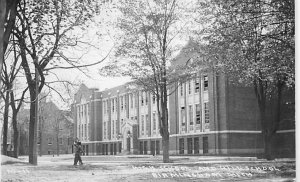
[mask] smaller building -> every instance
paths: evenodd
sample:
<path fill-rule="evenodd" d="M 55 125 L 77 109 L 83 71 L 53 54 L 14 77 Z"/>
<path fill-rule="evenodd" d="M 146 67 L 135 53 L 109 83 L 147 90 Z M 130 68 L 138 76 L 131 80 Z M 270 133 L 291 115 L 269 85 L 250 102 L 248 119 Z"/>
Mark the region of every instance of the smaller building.
<path fill-rule="evenodd" d="M 74 124 L 73 120 L 71 116 L 71 112 L 69 111 L 60 110 L 52 101 L 47 101 L 46 99 L 42 99 L 39 104 L 39 120 L 37 128 L 37 152 L 39 156 L 46 155 L 51 155 L 68 154 L 73 153 L 73 148 Z M 23 108 L 18 116 L 19 120 L 20 132 L 20 140 L 19 155 L 28 155 L 28 144 L 29 122 L 29 109 Z"/>

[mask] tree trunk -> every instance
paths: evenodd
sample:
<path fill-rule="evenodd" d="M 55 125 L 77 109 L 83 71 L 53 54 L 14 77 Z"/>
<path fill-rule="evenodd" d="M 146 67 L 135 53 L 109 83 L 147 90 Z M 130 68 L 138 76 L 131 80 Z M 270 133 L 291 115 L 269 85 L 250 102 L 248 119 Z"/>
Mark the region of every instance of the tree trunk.
<path fill-rule="evenodd" d="M 32 164 L 37 165 L 37 156 L 36 149 L 37 145 L 36 140 L 36 120 L 36 103 L 37 99 L 35 99 L 35 94 L 33 94 L 34 96 L 32 97 L 31 95 L 30 113 L 29 131 L 29 147 L 28 151 L 29 155 L 29 163 Z"/>
<path fill-rule="evenodd" d="M 18 155 L 19 148 L 18 150 L 19 146 L 19 132 L 17 126 L 17 113 L 13 111 L 12 121 L 13 125 L 14 137 L 14 153 L 13 157 L 18 158 L 19 153 Z"/>
<path fill-rule="evenodd" d="M 264 158 L 268 160 L 272 160 L 273 159 L 272 150 L 272 134 L 271 129 L 272 131 L 272 125 L 266 116 L 266 113 L 265 106 L 261 106 L 260 108 L 260 112 L 261 116 L 260 116 L 262 128 L 262 132 L 264 145 Z"/>
<path fill-rule="evenodd" d="M 164 163 L 168 163 L 170 162 L 169 155 L 169 138 L 168 121 L 168 116 L 167 99 L 167 92 L 165 80 L 164 81 L 164 86 L 162 86 L 161 91 L 161 106 L 162 114 L 161 112 L 162 118 L 161 117 L 162 122 L 162 126 L 161 131 L 163 147 L 163 161 Z"/>
<path fill-rule="evenodd" d="M 38 137 L 39 141 L 39 145 L 40 143 L 39 148 L 39 156 L 43 156 L 42 155 L 43 150 L 42 152 L 43 141 L 42 143 L 43 139 L 43 135 L 42 137 L 43 133 L 42 130 L 43 132 L 43 119 L 39 114 L 39 139 Z"/>
<path fill-rule="evenodd" d="M 43 143 L 42 142 L 42 134 L 43 134 L 41 129 L 40 127 L 39 134 L 40 138 L 38 139 L 40 140 L 39 143 L 40 143 L 39 148 L 39 156 L 42 156 L 42 147 Z M 39 121 L 40 121 L 40 120 L 39 119 Z"/>
<path fill-rule="evenodd" d="M 273 160 L 274 158 L 274 156 L 272 152 L 273 146 L 273 137 L 272 132 L 271 134 L 269 130 L 268 130 L 264 132 L 263 131 L 264 141 L 264 158 L 268 160 Z"/>
<path fill-rule="evenodd" d="M 59 137 L 58 136 L 56 137 L 57 141 L 57 156 L 59 156 Z"/>
<path fill-rule="evenodd" d="M 8 124 L 9 108 L 9 90 L 6 91 L 4 111 L 3 118 L 4 116 L 3 121 L 3 150 L 2 154 L 5 155 L 7 155 L 7 140 L 8 128 Z"/>
<path fill-rule="evenodd" d="M 163 155 L 163 163 L 168 163 L 170 162 L 169 155 L 169 134 L 166 134 L 162 137 L 163 141 L 162 139 Z"/>
<path fill-rule="evenodd" d="M 4 26 L 5 22 L 6 6 L 6 0 L 0 0 L 0 44 L 1 42 L 0 47 L 0 72 L 1 74 L 2 70 L 4 59 L 4 46 L 3 48 L 4 42 Z M 0 82 L 1 84 L 1 80 L 0 78 Z M 1 75 L 0 76 L 1 78 Z M 3 146 L 4 148 L 4 145 Z"/>

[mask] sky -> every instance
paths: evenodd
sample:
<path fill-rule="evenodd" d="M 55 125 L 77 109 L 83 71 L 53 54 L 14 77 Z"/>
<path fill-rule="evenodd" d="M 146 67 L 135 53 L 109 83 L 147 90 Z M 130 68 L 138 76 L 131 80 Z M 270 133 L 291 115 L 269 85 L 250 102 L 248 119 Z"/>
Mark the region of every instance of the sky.
<path fill-rule="evenodd" d="M 68 57 L 81 57 L 81 64 L 89 64 L 97 62 L 105 57 L 109 54 L 109 55 L 104 62 L 96 65 L 85 68 L 83 73 L 77 69 L 57 70 L 54 71 L 56 76 L 49 74 L 47 77 L 48 80 L 67 80 L 72 83 L 80 84 L 81 83 L 85 84 L 88 88 L 97 88 L 101 91 L 110 88 L 118 86 L 130 81 L 130 78 L 120 77 L 104 77 L 99 74 L 99 69 L 108 61 L 114 56 L 111 50 L 114 46 L 114 36 L 115 32 L 112 26 L 117 18 L 117 13 L 113 12 L 109 6 L 103 6 L 103 10 L 101 12 L 95 19 L 96 24 L 90 24 L 85 32 L 84 37 L 84 41 L 85 41 L 92 45 L 85 49 L 79 50 L 67 50 L 62 53 Z M 51 100 L 55 102 L 58 105 L 65 108 L 70 107 L 61 101 L 62 100 L 56 92 L 52 92 Z M 63 95 L 66 95 L 64 86 L 57 86 L 57 90 Z M 78 86 L 73 88 L 73 94 L 78 90 Z M 80 28 L 77 32 L 82 33 Z M 47 92 L 47 89 L 43 90 Z"/>
<path fill-rule="evenodd" d="M 110 5 L 106 6 L 104 5 L 102 10 L 100 14 L 95 18 L 96 22 L 100 22 L 102 24 L 90 25 L 84 38 L 87 42 L 94 45 L 90 47 L 88 52 L 84 50 L 79 51 L 77 50 L 68 54 L 72 57 L 75 55 L 80 56 L 83 54 L 85 55 L 81 58 L 83 63 L 87 64 L 96 62 L 104 58 L 110 51 L 118 40 L 114 40 L 114 36 L 117 32 L 113 27 L 119 15 L 119 13 L 113 9 L 112 10 Z M 54 80 L 58 78 L 63 80 L 67 80 L 73 83 L 81 83 L 85 84 L 88 88 L 97 88 L 101 91 L 106 89 L 118 86 L 130 81 L 130 78 L 120 77 L 104 77 L 99 74 L 99 69 L 108 61 L 113 57 L 112 52 L 105 62 L 97 65 L 86 68 L 86 75 L 76 69 L 68 70 L 59 70 L 55 71 L 57 77 L 53 77 L 47 78 L 49 80 Z M 51 100 L 52 100 L 63 107 L 67 107 L 69 106 L 61 102 L 61 98 L 53 92 Z M 58 90 L 63 96 L 65 90 L 62 86 Z M 178 44 L 186 44 L 187 39 Z M 65 56 L 69 53 L 64 52 Z M 184 39 L 182 36 L 180 41 Z M 76 89 L 72 91 L 75 93 Z"/>

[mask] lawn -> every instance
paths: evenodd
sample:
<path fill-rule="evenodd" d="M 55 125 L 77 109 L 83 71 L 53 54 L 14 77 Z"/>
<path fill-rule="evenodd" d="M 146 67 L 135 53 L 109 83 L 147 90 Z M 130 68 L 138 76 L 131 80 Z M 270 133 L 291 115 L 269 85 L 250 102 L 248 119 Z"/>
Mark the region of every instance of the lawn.
<path fill-rule="evenodd" d="M 6 160 L 2 160 L 1 170 L 2 174 L 1 178 L 3 182 L 14 181 L 72 181 L 84 182 L 87 181 L 103 181 L 107 182 L 112 181 L 128 182 L 135 181 L 162 181 L 166 182 L 179 181 L 247 181 L 295 181 L 295 161 L 273 161 L 269 162 L 265 161 L 219 161 L 217 162 L 211 161 L 207 163 L 204 161 L 179 160 L 165 165 L 158 160 L 151 160 L 154 158 L 133 158 L 108 156 L 102 158 L 92 157 L 86 158 L 84 165 L 80 166 L 72 166 L 72 157 L 48 158 L 41 159 L 38 166 L 34 166 L 29 164 L 23 160 L 6 158 Z"/>

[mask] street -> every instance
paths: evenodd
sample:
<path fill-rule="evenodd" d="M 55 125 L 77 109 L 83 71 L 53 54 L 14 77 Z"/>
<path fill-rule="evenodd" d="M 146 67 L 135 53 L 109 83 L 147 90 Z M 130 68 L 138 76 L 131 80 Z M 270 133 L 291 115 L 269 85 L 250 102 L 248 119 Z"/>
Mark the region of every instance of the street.
<path fill-rule="evenodd" d="M 38 158 L 38 166 L 34 166 L 27 163 L 28 157 L 22 157 L 18 160 L 6 157 L 2 162 L 1 168 L 2 176 L 2 181 L 6 182 L 11 181 L 78 181 L 82 182 L 87 181 L 129 181 L 162 181 L 166 182 L 179 181 L 295 181 L 295 160 L 288 159 L 284 159 L 272 161 L 259 160 L 253 157 L 234 157 L 188 156 L 170 156 L 172 162 L 167 164 L 162 163 L 162 156 L 137 155 L 121 156 L 82 156 L 84 165 L 73 166 L 73 155 L 62 155 L 60 156 L 43 156 Z"/>

